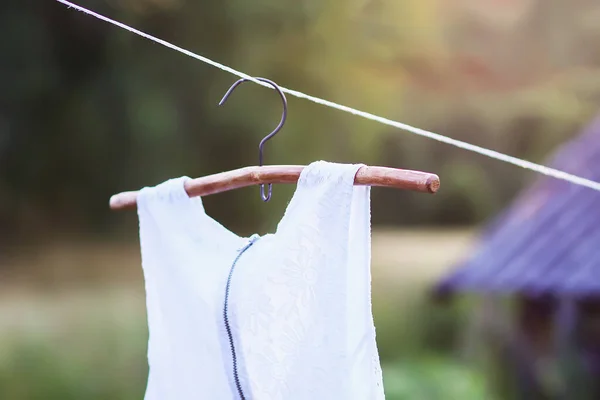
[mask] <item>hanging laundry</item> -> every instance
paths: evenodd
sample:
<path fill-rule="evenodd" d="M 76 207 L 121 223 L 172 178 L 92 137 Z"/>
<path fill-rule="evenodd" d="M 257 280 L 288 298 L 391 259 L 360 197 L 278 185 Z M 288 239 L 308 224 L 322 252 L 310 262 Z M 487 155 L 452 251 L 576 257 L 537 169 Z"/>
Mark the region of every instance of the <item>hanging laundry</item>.
<path fill-rule="evenodd" d="M 184 189 L 185 177 L 171 180 L 152 188 L 144 188 L 137 198 L 142 259 L 146 287 L 149 336 L 148 350 L 149 376 L 145 400 L 239 399 L 252 400 L 301 400 L 318 399 L 371 400 L 384 399 L 381 371 L 371 310 L 370 243 L 370 186 L 354 186 L 354 178 L 361 165 L 338 164 L 319 161 L 308 165 L 301 173 L 296 191 L 275 233 L 247 238 L 239 237 L 208 216 L 199 197 L 190 198 Z"/>

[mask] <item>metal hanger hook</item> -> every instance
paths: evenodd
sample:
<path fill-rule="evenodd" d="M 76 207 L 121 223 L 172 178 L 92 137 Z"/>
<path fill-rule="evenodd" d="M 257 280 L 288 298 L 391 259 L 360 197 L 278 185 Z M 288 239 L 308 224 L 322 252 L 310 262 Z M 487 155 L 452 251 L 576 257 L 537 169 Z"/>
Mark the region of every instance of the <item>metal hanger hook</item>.
<path fill-rule="evenodd" d="M 265 143 L 279 132 L 285 123 L 287 116 L 287 100 L 284 93 L 276 83 L 268 79 L 259 77 L 254 79 L 264 82 L 270 85 L 279 93 L 283 106 L 283 110 L 280 122 L 272 132 L 263 138 L 259 144 L 259 166 L 263 166 L 263 148 Z M 242 78 L 235 82 L 228 90 L 218 104 L 219 106 L 223 105 L 237 86 L 247 81 L 252 81 L 252 79 Z M 268 184 L 268 192 L 265 196 L 265 191 L 264 184 L 260 184 L 260 191 L 261 197 L 264 202 L 268 202 L 270 200 L 272 193 L 272 184 Z"/>

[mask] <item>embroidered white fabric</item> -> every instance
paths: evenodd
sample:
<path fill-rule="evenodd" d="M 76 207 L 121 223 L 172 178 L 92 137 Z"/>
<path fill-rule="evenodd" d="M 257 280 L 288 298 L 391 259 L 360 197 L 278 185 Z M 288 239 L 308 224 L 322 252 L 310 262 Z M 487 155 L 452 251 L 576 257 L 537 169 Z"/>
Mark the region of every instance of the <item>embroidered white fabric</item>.
<path fill-rule="evenodd" d="M 305 400 L 320 399 L 371 400 L 385 399 L 371 308 L 370 243 L 370 187 L 353 186 L 354 176 L 361 166 L 317 161 L 303 170 L 293 197 L 275 233 L 263 236 L 244 252 L 237 263 L 231 279 L 228 314 L 237 356 L 240 382 L 246 400 Z M 207 215 L 200 198 L 189 198 L 184 189 L 185 176 L 142 190 L 138 198 L 141 250 L 146 289 L 149 332 L 148 356 L 149 374 L 145 400 L 240 399 L 234 380 L 231 348 L 225 328 L 223 312 L 226 283 L 233 261 L 249 239 L 237 236 Z"/>

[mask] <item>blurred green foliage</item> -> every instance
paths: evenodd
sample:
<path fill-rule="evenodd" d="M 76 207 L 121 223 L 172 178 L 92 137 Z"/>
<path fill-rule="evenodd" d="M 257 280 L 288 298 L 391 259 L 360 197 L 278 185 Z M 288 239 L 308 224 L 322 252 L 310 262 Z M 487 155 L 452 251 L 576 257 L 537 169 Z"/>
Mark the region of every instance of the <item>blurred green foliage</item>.
<path fill-rule="evenodd" d="M 532 160 L 542 161 L 550 149 L 571 135 L 596 111 L 600 90 L 599 53 L 595 45 L 600 37 L 598 26 L 590 22 L 600 9 L 596 2 L 515 1 L 506 6 L 500 2 L 450 2 L 435 0 L 281 0 L 240 1 L 132 0 L 121 1 L 81 0 L 80 4 L 181 46 L 256 76 L 270 77 L 281 85 Z M 257 143 L 278 120 L 281 105 L 271 91 L 252 85 L 240 89 L 222 110 L 215 106 L 235 77 L 52 1 L 34 6 L 18 0 L 5 0 L 0 6 L 2 105 L 0 109 L 0 224 L 6 240 L 18 233 L 30 238 L 65 232 L 114 233 L 118 227 L 133 220 L 108 212 L 107 199 L 115 192 L 154 184 L 177 175 L 197 176 L 257 163 Z M 530 175 L 513 167 L 292 97 L 286 129 L 266 147 L 266 162 L 296 164 L 319 160 L 372 163 L 435 172 L 442 177 L 442 190 L 436 197 L 382 190 L 373 191 L 373 219 L 375 224 L 464 224 L 480 221 L 503 206 Z M 273 202 L 266 208 L 250 188 L 207 201 L 215 217 L 234 229 L 252 231 L 272 228 L 289 200 L 290 188 L 276 188 Z"/>
<path fill-rule="evenodd" d="M 445 0 L 228 0 L 208 1 L 168 0 L 78 0 L 80 4 L 170 42 L 250 74 L 274 79 L 280 85 L 541 163 L 552 148 L 572 136 L 596 113 L 600 99 L 600 4 L 594 0 L 449 1 Z M 247 83 L 220 109 L 216 104 L 236 77 L 49 0 L 37 4 L 16 0 L 0 1 L 0 85 L 3 95 L 0 104 L 0 256 L 25 249 L 13 246 L 11 240 L 52 240 L 65 233 L 104 235 L 115 240 L 124 227 L 130 239 L 136 213 L 110 213 L 106 202 L 113 193 L 155 184 L 178 175 L 199 176 L 257 163 L 257 143 L 278 121 L 281 105 L 273 92 Z M 435 197 L 389 190 L 373 190 L 373 225 L 454 225 L 480 222 L 502 208 L 532 175 L 514 167 L 302 100 L 289 97 L 289 120 L 281 133 L 266 147 L 266 164 L 305 164 L 318 159 L 376 164 L 434 172 L 441 176 L 442 189 Z M 113 314 L 88 307 L 55 337 L 35 328 L 0 338 L 0 399 L 135 399 L 142 395 L 146 378 L 144 314 L 140 309 L 115 322 Z M 404 295 L 376 304 L 378 338 L 388 399 L 492 399 L 489 387 L 508 387 L 503 383 L 491 385 L 500 370 L 467 367 L 455 353 L 466 315 L 463 307 L 437 308 L 426 301 L 422 289 L 401 288 Z M 229 228 L 242 234 L 272 229 L 281 216 L 294 187 L 275 186 L 273 201 L 263 205 L 255 187 L 206 198 L 207 211 Z M 497 398 L 510 398 L 498 389 Z"/>
<path fill-rule="evenodd" d="M 487 392 L 483 376 L 473 370 L 462 366 L 456 362 L 452 362 L 445 359 L 416 359 L 416 360 L 384 366 L 384 376 L 386 395 L 386 400 L 409 400 L 420 399 L 425 400 L 452 399 L 479 400 L 492 398 Z"/>
<path fill-rule="evenodd" d="M 74 306 L 58 308 L 58 313 L 46 316 L 54 321 L 51 328 L 40 321 L 31 322 L 31 326 L 8 333 L 4 332 L 0 337 L 0 398 L 19 400 L 132 400 L 143 398 L 147 376 L 146 346 L 147 336 L 145 316 L 140 298 L 116 295 L 108 291 L 91 299 L 77 298 L 77 292 L 66 299 L 70 303 L 81 302 L 77 312 L 69 312 Z M 378 345 L 384 371 L 384 384 L 387 400 L 468 400 L 493 399 L 486 395 L 485 375 L 452 356 L 457 337 L 439 338 L 438 332 L 453 332 L 461 323 L 461 308 L 435 308 L 418 290 L 390 295 L 374 295 L 374 313 L 378 335 Z M 427 319 L 420 318 L 424 313 L 432 317 Z"/>

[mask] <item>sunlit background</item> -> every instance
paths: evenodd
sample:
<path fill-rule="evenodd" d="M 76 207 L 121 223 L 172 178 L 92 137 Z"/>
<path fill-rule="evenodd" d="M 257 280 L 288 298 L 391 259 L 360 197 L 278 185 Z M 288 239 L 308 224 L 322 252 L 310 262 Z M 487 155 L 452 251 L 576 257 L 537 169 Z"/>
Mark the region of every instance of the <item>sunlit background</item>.
<path fill-rule="evenodd" d="M 131 400 L 143 398 L 147 376 L 145 298 L 135 211 L 111 212 L 108 207 L 109 196 L 184 175 L 196 177 L 258 163 L 258 142 L 278 123 L 282 106 L 275 92 L 250 83 L 240 87 L 223 108 L 216 104 L 237 77 L 50 0 L 31 2 L 3 0 L 0 7 L 0 400 Z M 273 79 L 279 85 L 542 164 L 556 148 L 574 138 L 594 119 L 600 102 L 600 4 L 595 0 L 79 0 L 78 4 L 251 75 Z M 537 349 L 535 360 L 523 363 L 512 358 L 514 333 L 527 328 L 509 311 L 520 308 L 519 297 L 461 294 L 440 301 L 433 288 L 462 258 L 471 254 L 482 227 L 538 177 L 535 173 L 288 95 L 289 115 L 283 130 L 265 146 L 266 164 L 306 164 L 318 160 L 359 163 L 427 171 L 440 175 L 441 189 L 435 196 L 387 189 L 372 189 L 373 249 L 373 304 L 387 400 L 584 399 L 595 397 L 584 371 L 565 368 L 553 346 L 542 346 L 535 340 L 526 346 Z M 245 235 L 273 231 L 295 187 L 275 185 L 271 202 L 264 204 L 255 186 L 205 198 L 207 211 L 232 231 Z M 540 337 L 552 336 L 552 324 L 545 318 Z M 510 314 L 489 312 L 489 303 Z"/>

